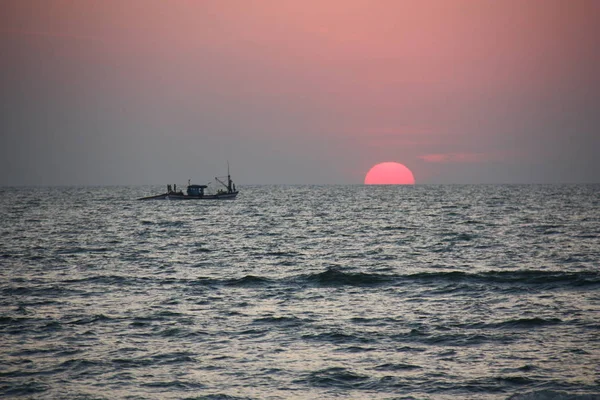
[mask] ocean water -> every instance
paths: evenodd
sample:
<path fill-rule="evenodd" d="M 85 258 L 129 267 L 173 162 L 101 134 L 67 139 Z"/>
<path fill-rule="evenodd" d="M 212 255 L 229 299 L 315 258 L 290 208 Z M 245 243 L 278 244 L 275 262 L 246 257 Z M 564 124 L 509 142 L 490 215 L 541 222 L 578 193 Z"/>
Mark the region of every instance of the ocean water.
<path fill-rule="evenodd" d="M 235 201 L 135 201 L 139 197 L 162 191 L 159 187 L 1 188 L 0 199 L 0 398 L 44 399 L 600 399 L 600 185 L 481 185 L 469 186 L 419 185 L 411 187 L 319 186 L 246 186 Z"/>

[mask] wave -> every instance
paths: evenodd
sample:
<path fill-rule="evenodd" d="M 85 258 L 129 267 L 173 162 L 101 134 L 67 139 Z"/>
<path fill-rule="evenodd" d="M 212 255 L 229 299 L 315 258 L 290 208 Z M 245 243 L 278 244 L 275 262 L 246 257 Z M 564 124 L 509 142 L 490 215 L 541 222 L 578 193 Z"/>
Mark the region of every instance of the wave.
<path fill-rule="evenodd" d="M 84 278 L 64 280 L 62 283 L 67 284 L 92 284 L 105 285 L 128 286 L 132 286 L 137 285 L 144 286 L 148 284 L 152 279 L 144 277 L 121 276 L 119 275 L 97 275 Z"/>
<path fill-rule="evenodd" d="M 284 284 L 307 284 L 319 286 L 352 286 L 375 285 L 393 282 L 398 277 L 371 273 L 355 272 L 344 272 L 336 268 L 329 268 L 323 272 L 299 275 L 291 278 L 284 278 L 279 280 L 253 275 L 247 275 L 240 278 L 230 279 L 217 279 L 204 277 L 198 278 L 191 284 L 206 286 L 216 285 L 240 287 L 255 287 L 268 285 L 277 283 Z"/>
<path fill-rule="evenodd" d="M 545 289 L 557 287 L 585 287 L 600 285 L 600 273 L 593 271 L 567 272 L 526 270 L 492 271 L 476 273 L 457 271 L 422 272 L 409 274 L 387 274 L 349 271 L 336 267 L 329 267 L 323 271 L 276 279 L 254 275 L 247 275 L 237 278 L 224 279 L 208 277 L 197 277 L 193 280 L 164 279 L 158 280 L 146 277 L 129 277 L 114 275 L 102 275 L 62 281 L 62 285 L 45 286 L 11 286 L 2 288 L 1 293 L 7 296 L 28 296 L 59 297 L 88 294 L 80 290 L 65 286 L 70 284 L 79 286 L 85 284 L 124 286 L 147 285 L 151 282 L 158 284 L 176 284 L 191 287 L 195 286 L 260 287 L 275 285 L 283 285 L 328 287 L 349 286 L 353 287 L 386 286 L 400 286 L 413 283 L 430 285 L 443 293 L 474 290 L 474 285 L 485 285 L 486 290 L 491 286 L 502 286 L 509 285 L 510 290 L 517 290 L 521 288 L 542 285 Z"/>
<path fill-rule="evenodd" d="M 600 393 L 584 394 L 577 394 L 569 393 L 561 391 L 545 390 L 535 391 L 519 394 L 515 394 L 507 398 L 507 400 L 600 400 Z"/>
<path fill-rule="evenodd" d="M 400 343 L 415 343 L 427 345 L 442 346 L 468 347 L 473 346 L 478 346 L 484 343 L 497 343 L 504 344 L 512 342 L 516 340 L 512 335 L 491 333 L 486 334 L 472 333 L 453 333 L 441 334 L 431 333 L 418 329 L 413 329 L 407 332 L 389 336 L 393 340 Z"/>
<path fill-rule="evenodd" d="M 535 317 L 533 318 L 520 318 L 505 320 L 505 321 L 486 323 L 481 322 L 470 324 L 459 324 L 453 325 L 453 327 L 463 329 L 502 329 L 531 329 L 541 327 L 558 325 L 565 322 L 558 318 L 547 318 Z"/>
<path fill-rule="evenodd" d="M 372 343 L 376 342 L 375 338 L 355 335 L 341 332 L 332 331 L 318 334 L 306 334 L 300 337 L 305 340 L 311 340 L 323 342 L 330 342 L 335 344 L 356 343 Z"/>
<path fill-rule="evenodd" d="M 261 286 L 271 282 L 270 279 L 258 276 L 251 275 L 247 275 L 243 277 L 238 279 L 233 279 L 224 281 L 224 285 L 229 286 L 250 287 Z"/>
<path fill-rule="evenodd" d="M 564 322 L 558 318 L 551 318 L 547 319 L 536 317 L 534 318 L 523 318 L 504 321 L 500 323 L 491 325 L 491 327 L 498 328 L 515 328 L 526 329 L 544 326 L 552 325 L 556 325 Z"/>
<path fill-rule="evenodd" d="M 600 284 L 600 273 L 589 271 L 571 272 L 549 271 L 527 270 L 512 270 L 510 271 L 491 271 L 479 273 L 471 273 L 460 271 L 438 272 L 429 273 L 429 272 L 418 273 L 405 276 L 406 279 L 418 281 L 440 281 L 460 282 L 464 281 L 468 282 L 491 283 L 516 283 L 533 285 L 538 284 L 561 283 L 570 284 L 576 286 L 583 286 L 596 284 Z"/>
<path fill-rule="evenodd" d="M 345 272 L 335 268 L 329 268 L 325 271 L 320 273 L 306 275 L 300 278 L 306 282 L 322 286 L 342 286 L 346 285 L 351 286 L 377 285 L 385 283 L 390 283 L 397 279 L 392 275 L 386 275 L 373 273 L 355 272 Z"/>
<path fill-rule="evenodd" d="M 59 297 L 74 296 L 84 294 L 85 292 L 78 290 L 71 289 L 55 285 L 51 286 L 12 286 L 3 288 L 1 292 L 7 296 L 40 297 Z"/>
<path fill-rule="evenodd" d="M 345 271 L 338 267 L 328 267 L 325 271 L 277 279 L 253 275 L 247 275 L 239 278 L 225 279 L 199 277 L 192 281 L 184 282 L 190 285 L 209 286 L 258 287 L 277 284 L 286 285 L 306 285 L 322 287 L 353 286 L 401 286 L 408 283 L 414 283 L 434 285 L 445 293 L 450 292 L 473 289 L 472 284 L 489 285 L 510 285 L 512 289 L 527 286 L 543 285 L 546 287 L 583 287 L 595 285 L 600 285 L 600 273 L 591 271 L 570 272 L 525 270 L 493 271 L 474 273 L 459 271 L 448 271 L 422 272 L 410 274 L 387 274 Z M 107 277 L 107 281 L 120 282 L 114 277 Z M 455 286 L 460 283 L 464 285 Z"/>
<path fill-rule="evenodd" d="M 56 369 L 59 370 L 56 372 L 69 370 L 72 371 L 80 371 L 103 366 L 103 363 L 95 361 L 92 361 L 84 359 L 70 359 L 60 364 Z"/>
<path fill-rule="evenodd" d="M 303 320 L 296 317 L 278 317 L 270 316 L 268 317 L 258 318 L 253 320 L 252 324 L 263 324 L 280 326 L 285 327 L 293 327 L 300 326 L 304 324 Z"/>
<path fill-rule="evenodd" d="M 23 383 L 10 387 L 4 385 L 0 386 L 0 394 L 8 396 L 30 396 L 39 394 L 50 390 L 51 385 L 41 382 L 34 380 L 32 380 L 26 383 Z"/>
<path fill-rule="evenodd" d="M 156 389 L 167 389 L 190 390 L 194 390 L 203 389 L 207 386 L 197 382 L 184 381 L 180 380 L 173 380 L 171 381 L 162 381 L 142 383 L 141 382 L 140 386 L 145 387 Z"/>
<path fill-rule="evenodd" d="M 249 397 L 241 397 L 233 396 L 219 393 L 217 394 L 202 395 L 198 397 L 189 397 L 182 399 L 185 400 L 253 400 Z"/>
<path fill-rule="evenodd" d="M 312 372 L 308 374 L 305 378 L 294 381 L 297 383 L 307 384 L 311 386 L 328 388 L 351 389 L 357 389 L 364 388 L 365 385 L 369 383 L 370 379 L 368 376 L 362 375 L 351 371 L 345 368 L 337 367 L 334 367 Z"/>
<path fill-rule="evenodd" d="M 577 287 L 595 285 L 600 285 L 600 273 L 591 271 L 571 272 L 524 270 L 493 271 L 478 273 L 471 273 L 460 271 L 424 272 L 404 275 L 392 274 L 383 274 L 359 272 L 346 272 L 336 268 L 328 268 L 326 271 L 302 276 L 298 280 L 321 286 L 363 286 L 388 284 L 399 285 L 405 282 L 434 283 L 465 283 L 498 284 L 543 285 L 551 284 L 555 285 L 562 284 Z"/>
<path fill-rule="evenodd" d="M 87 247 L 74 246 L 76 247 L 61 248 L 56 250 L 55 253 L 58 254 L 69 255 L 73 254 L 92 253 L 99 253 L 110 252 L 112 249 L 108 247 L 93 247 L 85 248 Z"/>
<path fill-rule="evenodd" d="M 115 319 L 106 316 L 102 314 L 97 314 L 99 315 L 95 315 L 89 316 L 69 322 L 66 324 L 73 325 L 83 325 L 92 324 L 98 322 L 103 322 L 114 321 Z"/>
<path fill-rule="evenodd" d="M 378 371 L 405 371 L 410 370 L 421 369 L 421 367 L 416 365 L 408 364 L 402 364 L 404 363 L 396 364 L 389 363 L 385 364 L 382 364 L 375 367 L 374 369 Z"/>

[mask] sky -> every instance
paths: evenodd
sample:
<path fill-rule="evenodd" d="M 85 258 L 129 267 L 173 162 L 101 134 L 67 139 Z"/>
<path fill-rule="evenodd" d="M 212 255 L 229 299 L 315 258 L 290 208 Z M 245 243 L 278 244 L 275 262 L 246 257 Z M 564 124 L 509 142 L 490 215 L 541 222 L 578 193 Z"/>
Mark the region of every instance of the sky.
<path fill-rule="evenodd" d="M 599 183 L 600 175 L 600 0 L 313 0 L 0 0 L 0 185 L 130 185 L 203 183 L 226 173 L 228 161 L 236 184 L 360 184 L 373 164 L 389 161 L 400 162 L 412 170 L 417 184 L 520 183 Z"/>

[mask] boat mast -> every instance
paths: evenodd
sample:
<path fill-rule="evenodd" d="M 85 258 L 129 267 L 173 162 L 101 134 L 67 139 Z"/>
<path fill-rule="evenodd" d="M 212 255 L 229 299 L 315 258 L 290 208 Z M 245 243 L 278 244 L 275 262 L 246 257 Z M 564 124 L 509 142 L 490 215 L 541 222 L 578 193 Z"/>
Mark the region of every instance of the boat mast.
<path fill-rule="evenodd" d="M 216 182 L 217 181 L 228 189 L 228 193 L 232 193 L 233 192 L 232 187 L 232 181 L 230 175 L 229 166 L 229 162 L 227 161 L 228 168 L 227 183 L 226 185 L 224 182 L 223 182 L 217 177 L 215 177 Z"/>
<path fill-rule="evenodd" d="M 229 162 L 227 160 L 228 174 L 228 192 L 231 193 L 232 191 L 232 182 L 230 176 Z"/>

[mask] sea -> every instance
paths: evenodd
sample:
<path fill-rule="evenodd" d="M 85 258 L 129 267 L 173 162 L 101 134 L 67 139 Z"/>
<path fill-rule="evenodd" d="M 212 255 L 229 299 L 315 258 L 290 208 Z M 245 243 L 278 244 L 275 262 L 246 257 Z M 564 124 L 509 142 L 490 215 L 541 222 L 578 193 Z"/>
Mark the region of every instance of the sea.
<path fill-rule="evenodd" d="M 581 400 L 600 399 L 600 185 L 567 185 L 435 185 L 389 186 L 338 185 L 308 186 L 241 186 L 238 199 L 202 201 L 136 201 L 140 197 L 163 192 L 160 186 L 80 187 L 2 187 L 0 196 L 0 399 L 446 399 Z"/>

